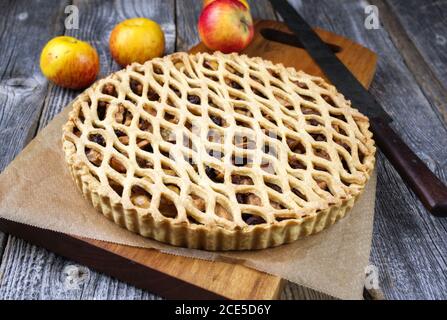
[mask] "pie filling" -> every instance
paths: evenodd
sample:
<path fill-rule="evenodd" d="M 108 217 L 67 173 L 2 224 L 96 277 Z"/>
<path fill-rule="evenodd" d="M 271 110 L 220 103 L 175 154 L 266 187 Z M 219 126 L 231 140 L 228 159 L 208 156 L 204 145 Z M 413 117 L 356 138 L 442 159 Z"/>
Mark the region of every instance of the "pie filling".
<path fill-rule="evenodd" d="M 319 78 L 257 58 L 217 53 L 213 55 L 177 53 L 173 55 L 150 61 L 143 65 L 135 64 L 100 81 L 76 100 L 69 121 L 64 128 L 64 141 L 75 149 L 66 155 L 69 162 L 83 163 L 94 180 L 104 190 L 102 196 L 109 196 L 126 209 L 135 209 L 140 215 L 149 214 L 155 219 L 211 228 L 215 226 L 230 230 L 242 230 L 260 225 L 267 228 L 285 221 L 299 222 L 357 195 L 364 186 L 373 168 L 375 148 L 369 130 L 368 119 L 362 115 L 332 87 Z"/>

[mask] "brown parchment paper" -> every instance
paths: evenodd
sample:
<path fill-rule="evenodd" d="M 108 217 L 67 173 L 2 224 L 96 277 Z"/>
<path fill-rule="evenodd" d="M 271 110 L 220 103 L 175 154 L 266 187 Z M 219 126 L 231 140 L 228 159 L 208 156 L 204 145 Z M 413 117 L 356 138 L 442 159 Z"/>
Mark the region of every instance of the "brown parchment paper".
<path fill-rule="evenodd" d="M 5 170 L 0 176 L 0 217 L 18 222 L 73 235 L 133 246 L 157 249 L 167 253 L 203 259 L 225 261 L 242 264 L 260 270 L 341 299 L 361 299 L 364 285 L 365 268 L 368 264 L 371 244 L 375 197 L 376 175 L 371 178 L 363 195 L 350 213 L 343 219 L 328 229 L 316 235 L 276 248 L 258 251 L 217 253 L 173 247 L 139 236 L 121 228 L 108 220 L 100 214 L 83 198 L 71 178 L 63 158 L 61 138 L 61 128 L 67 117 L 70 105 L 51 121 Z"/>

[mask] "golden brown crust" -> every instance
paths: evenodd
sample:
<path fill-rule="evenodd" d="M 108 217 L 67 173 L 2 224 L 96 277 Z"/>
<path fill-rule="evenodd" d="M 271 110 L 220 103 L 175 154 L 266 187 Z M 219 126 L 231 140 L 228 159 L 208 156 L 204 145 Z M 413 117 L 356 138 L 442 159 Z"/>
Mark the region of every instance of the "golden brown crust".
<path fill-rule="evenodd" d="M 367 118 L 354 109 L 336 90 L 321 79 L 257 58 L 235 55 L 178 53 L 142 64 L 134 64 L 98 82 L 75 100 L 68 122 L 64 127 L 63 144 L 67 162 L 74 179 L 86 198 L 90 200 L 96 209 L 119 225 L 144 236 L 174 245 L 209 250 L 240 250 L 259 249 L 277 246 L 320 231 L 344 216 L 361 193 L 373 169 L 375 149 Z M 210 148 L 217 149 L 223 154 L 222 158 L 207 155 Z M 210 128 L 223 135 L 210 138 Z M 198 132 L 190 130 L 192 122 L 199 127 Z M 183 160 L 186 156 L 195 160 L 192 164 Z M 241 158 L 243 163 L 233 163 Z"/>

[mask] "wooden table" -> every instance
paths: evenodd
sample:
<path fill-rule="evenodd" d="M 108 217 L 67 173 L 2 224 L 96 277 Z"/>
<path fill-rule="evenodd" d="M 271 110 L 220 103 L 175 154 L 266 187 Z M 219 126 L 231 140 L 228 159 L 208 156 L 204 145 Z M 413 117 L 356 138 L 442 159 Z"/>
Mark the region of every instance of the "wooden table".
<path fill-rule="evenodd" d="M 447 0 L 430 1 L 410 0 L 346 0 L 342 1 L 326 0 L 291 1 L 311 24 L 347 36 L 379 54 L 378 68 L 371 92 L 395 120 L 393 126 L 404 139 L 443 181 L 447 181 L 447 34 Z M 186 50 L 198 41 L 196 23 L 201 7 L 201 0 L 94 1 L 90 0 L 58 1 L 40 1 L 11 0 L 0 2 L 0 116 L 0 172 L 40 130 L 79 92 L 65 90 L 48 83 L 39 70 L 39 56 L 41 48 L 52 37 L 64 34 L 74 36 L 89 42 L 97 48 L 101 61 L 101 77 L 119 68 L 111 59 L 108 50 L 108 35 L 114 25 L 125 18 L 143 16 L 154 19 L 161 24 L 166 36 L 167 53 Z M 447 221 L 431 217 L 405 185 L 384 157 L 378 153 L 378 184 L 371 264 L 377 267 L 380 287 L 386 299 L 447 299 Z M 0 299 L 158 299 L 154 295 L 83 267 L 17 238 L 0 233 Z M 279 20 L 267 0 L 251 0 L 253 17 Z M 365 8 L 370 5 L 378 6 L 380 15 L 380 28 L 372 30 L 365 28 Z M 289 284 L 284 290 L 283 297 L 287 299 L 318 298 L 322 296 Z M 66 29 L 64 25 L 66 5 L 76 5 L 80 14 L 79 29 Z"/>

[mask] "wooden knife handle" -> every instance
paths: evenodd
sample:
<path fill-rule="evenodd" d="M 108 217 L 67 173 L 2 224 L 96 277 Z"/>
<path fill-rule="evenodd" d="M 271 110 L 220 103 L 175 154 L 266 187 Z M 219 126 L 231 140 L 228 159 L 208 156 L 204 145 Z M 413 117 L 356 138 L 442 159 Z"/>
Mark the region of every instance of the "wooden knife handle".
<path fill-rule="evenodd" d="M 424 205 L 434 216 L 441 217 L 447 217 L 447 188 L 440 179 L 436 177 L 415 153 L 410 149 L 385 121 L 378 119 L 374 119 L 371 123 L 371 128 L 374 134 L 374 138 L 378 146 L 395 168 L 406 183 L 408 187 L 414 191 Z"/>

